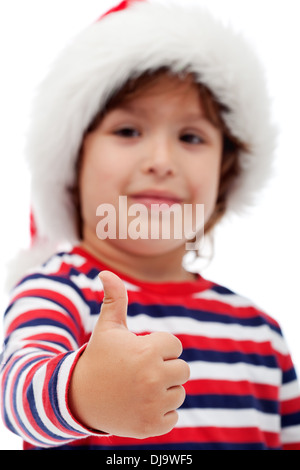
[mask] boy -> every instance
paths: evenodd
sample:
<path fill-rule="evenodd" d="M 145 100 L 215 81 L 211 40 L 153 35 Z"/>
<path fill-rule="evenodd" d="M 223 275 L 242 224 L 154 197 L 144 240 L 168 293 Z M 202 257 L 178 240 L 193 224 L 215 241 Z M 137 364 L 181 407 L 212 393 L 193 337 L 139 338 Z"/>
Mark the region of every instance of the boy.
<path fill-rule="evenodd" d="M 29 141 L 28 153 L 32 176 L 33 213 L 36 226 L 33 250 L 49 247 L 50 242 L 71 242 L 74 246 L 51 257 L 43 266 L 32 271 L 15 287 L 5 316 L 6 342 L 2 375 L 3 413 L 7 426 L 24 438 L 24 448 L 89 449 L 264 449 L 300 448 L 300 397 L 294 369 L 278 324 L 241 297 L 183 268 L 188 237 L 183 229 L 181 237 L 174 236 L 175 230 L 184 228 L 183 219 L 174 217 L 188 206 L 192 208 L 191 218 L 194 222 L 198 206 L 204 206 L 203 220 L 192 231 L 196 239 L 199 230 L 210 231 L 219 219 L 230 210 L 238 210 L 250 201 L 268 174 L 274 135 L 268 112 L 268 102 L 259 65 L 246 44 L 197 7 L 185 7 L 181 4 L 137 1 L 121 3 L 69 46 L 45 81 L 35 108 L 35 123 Z M 163 220 L 169 220 L 169 237 L 164 237 Z M 108 213 L 104 224 L 98 221 L 104 207 Z M 141 213 L 136 224 L 134 218 L 137 203 Z M 127 212 L 120 204 L 120 198 L 126 198 Z M 174 218 L 163 219 L 172 212 Z"/>

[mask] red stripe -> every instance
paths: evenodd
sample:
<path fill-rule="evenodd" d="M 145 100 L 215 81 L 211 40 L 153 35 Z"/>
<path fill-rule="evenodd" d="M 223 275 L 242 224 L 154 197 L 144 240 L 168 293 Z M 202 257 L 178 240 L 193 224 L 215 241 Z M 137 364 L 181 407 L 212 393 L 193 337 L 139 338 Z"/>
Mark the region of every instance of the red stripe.
<path fill-rule="evenodd" d="M 35 348 L 39 353 L 43 354 L 43 353 L 52 355 L 53 354 L 61 354 L 62 352 L 61 350 L 56 348 L 54 344 L 54 346 L 47 344 L 43 344 L 36 342 L 27 342 L 26 340 L 26 348 Z"/>
<path fill-rule="evenodd" d="M 283 446 L 283 450 L 300 450 L 300 442 L 298 443 L 288 444 L 284 444 Z"/>
<path fill-rule="evenodd" d="M 25 423 L 20 423 L 15 411 L 13 400 L 13 392 L 10 395 L 10 408 L 15 422 L 19 428 L 20 431 L 23 438 L 27 436 L 28 440 L 32 440 L 32 437 L 28 433 L 26 429 L 21 425 Z M 13 380 L 11 386 L 11 390 L 15 389 L 16 385 L 16 381 L 21 373 L 25 370 L 27 366 L 33 359 L 31 356 L 27 361 L 23 362 L 14 372 Z M 24 400 L 24 394 L 26 390 L 23 385 L 22 394 L 20 398 L 22 402 L 25 413 L 27 416 L 28 406 L 26 396 Z M 33 368 L 34 371 L 38 368 L 40 363 L 47 361 L 42 359 L 39 363 L 34 365 L 29 370 L 31 374 Z M 34 424 L 34 420 L 32 419 L 29 421 Z M 38 441 L 34 441 L 39 445 L 41 444 Z M 26 384 L 26 379 L 25 382 Z"/>
<path fill-rule="evenodd" d="M 32 414 L 27 398 L 27 390 L 31 383 L 34 375 L 38 369 L 44 365 L 48 360 L 48 359 L 40 361 L 31 368 L 27 376 L 23 387 L 22 396 L 23 405 L 24 411 L 28 420 L 32 427 L 37 433 L 41 442 L 44 439 L 52 441 L 54 445 L 56 442 L 58 446 L 61 442 L 60 438 L 55 439 L 51 437 L 47 434 L 39 427 Z"/>
<path fill-rule="evenodd" d="M 69 429 L 64 427 L 56 417 L 55 413 L 52 406 L 51 399 L 51 394 L 48 389 L 48 386 L 54 372 L 62 358 L 63 358 L 64 354 L 60 354 L 48 362 L 46 370 L 44 382 L 44 386 L 42 392 L 42 400 L 45 414 L 48 418 L 53 424 L 56 428 L 67 434 L 70 433 Z M 74 437 L 77 433 L 72 431 L 70 438 Z"/>
<path fill-rule="evenodd" d="M 67 313 L 69 313 L 74 317 L 73 326 L 73 330 L 75 325 L 77 330 L 83 331 L 83 328 L 80 314 L 75 306 L 71 300 L 67 297 L 55 291 L 47 289 L 41 289 L 38 288 L 34 289 L 30 289 L 23 291 L 12 298 L 11 304 L 12 303 L 19 299 L 23 298 L 32 297 L 40 297 L 57 303 L 65 309 Z"/>
<path fill-rule="evenodd" d="M 31 321 L 43 319 L 50 319 L 57 322 L 59 328 L 59 324 L 62 324 L 70 329 L 75 336 L 76 334 L 76 329 L 74 324 L 74 320 L 70 319 L 67 315 L 57 311 L 48 309 L 37 309 L 33 310 L 28 310 L 22 314 L 20 314 L 17 318 L 12 321 L 7 330 L 7 334 L 9 334 L 24 324 Z M 46 328 L 46 325 L 43 327 Z"/>
<path fill-rule="evenodd" d="M 80 288 L 82 294 L 87 301 L 99 302 L 99 313 L 100 311 L 100 303 L 102 302 L 104 294 L 103 291 L 94 291 L 89 288 Z M 100 290 L 100 286 L 99 284 L 99 288 Z"/>
<path fill-rule="evenodd" d="M 160 283 L 155 284 L 146 282 L 138 281 L 127 276 L 123 273 L 113 270 L 121 279 L 139 288 L 143 291 L 142 299 L 141 300 L 149 298 L 149 294 L 155 300 L 158 295 L 159 303 L 162 304 L 165 298 L 170 300 L 171 305 L 174 304 L 174 297 L 182 302 L 184 298 L 184 306 L 188 297 L 186 296 L 209 289 L 215 285 L 212 281 L 208 281 L 201 277 L 199 277 L 197 281 L 182 283 L 180 285 L 180 293 L 179 295 L 177 283 Z M 112 270 L 111 267 L 104 265 L 90 253 L 79 247 L 75 247 L 72 251 L 73 254 L 78 254 L 86 259 L 88 264 L 84 268 L 88 271 L 94 269 L 98 269 L 99 271 L 106 270 Z M 138 295 L 138 292 L 128 290 L 128 298 L 131 295 Z M 80 272 L 83 272 L 83 267 L 80 267 Z M 166 297 L 166 290 L 170 294 Z"/>
<path fill-rule="evenodd" d="M 65 438 L 55 439 L 46 435 L 45 437 L 53 441 L 53 446 L 57 445 L 61 445 L 65 443 L 69 445 L 73 444 L 77 445 L 78 440 L 76 440 L 75 437 L 76 434 L 80 436 L 81 434 L 80 432 L 72 431 L 72 435 L 69 430 L 64 428 L 61 424 L 57 419 L 52 407 L 48 391 L 48 385 L 51 378 L 59 362 L 63 356 L 62 354 L 54 358 L 49 361 L 46 367 L 47 367 L 44 382 L 42 399 L 44 411 L 48 419 L 52 422 L 53 426 L 60 430 L 66 434 L 70 433 L 70 439 L 74 438 L 74 440 L 73 443 L 68 443 Z M 82 353 L 86 345 L 84 345 L 78 352 L 77 356 L 74 358 L 74 362 L 69 374 L 68 383 L 70 379 L 72 371 L 76 364 L 76 362 Z M 28 442 L 23 442 L 23 450 L 30 450 L 36 447 Z M 42 429 L 39 434 L 43 435 Z M 40 447 L 40 443 L 36 445 Z M 78 439 L 83 442 L 83 439 Z M 68 385 L 66 392 L 67 394 Z M 66 399 L 67 402 L 67 396 Z"/>
<path fill-rule="evenodd" d="M 255 342 L 250 340 L 240 341 L 230 339 L 218 338 L 211 338 L 203 336 L 195 335 L 191 335 L 179 334 L 175 335 L 181 340 L 182 344 L 185 349 L 192 348 L 204 350 L 209 350 L 223 352 L 239 352 L 247 354 L 272 355 L 274 354 L 274 349 L 273 351 L 272 346 L 269 341 L 263 342 Z"/>
<path fill-rule="evenodd" d="M 280 369 L 284 372 L 288 371 L 294 367 L 293 364 L 290 354 L 284 355 L 277 351 L 275 351 L 279 364 Z"/>
<path fill-rule="evenodd" d="M 285 360 L 286 367 L 282 367 L 285 370 L 289 370 L 292 363 L 291 359 L 289 355 L 285 356 L 281 355 L 276 351 L 273 350 L 272 345 L 269 341 L 263 342 L 256 342 L 248 340 L 242 341 L 220 338 L 212 338 L 201 336 L 182 334 L 176 334 L 175 336 L 180 340 L 184 349 L 194 348 L 202 351 L 205 350 L 223 353 L 224 352 L 239 352 L 243 354 L 256 354 L 260 356 L 267 356 L 269 355 L 274 356 L 274 352 L 278 356 L 278 360 L 282 362 L 282 366 Z M 150 330 L 137 333 L 137 335 L 140 336 L 151 334 Z"/>
<path fill-rule="evenodd" d="M 58 343 L 67 349 L 65 350 L 67 351 L 72 350 L 73 346 L 67 338 L 53 333 L 48 333 L 44 333 L 31 335 L 26 337 L 26 340 L 30 340 L 39 342 L 40 341 L 45 341 L 53 344 L 54 348 L 56 345 L 56 343 Z"/>
<path fill-rule="evenodd" d="M 226 300 L 225 295 L 223 301 L 214 299 L 197 298 L 193 297 L 193 292 L 184 292 L 180 295 L 173 295 L 171 292 L 170 295 L 161 295 L 161 293 L 151 292 L 147 296 L 147 291 L 128 291 L 128 303 L 138 303 L 142 305 L 152 305 L 156 303 L 160 305 L 164 305 L 168 306 L 175 305 L 184 305 L 184 307 L 196 310 L 202 310 L 216 314 L 229 316 L 230 315 L 239 319 L 250 319 L 262 316 L 262 313 L 256 308 L 250 305 L 248 306 L 238 306 L 230 305 L 230 299 Z M 212 286 L 210 285 L 204 288 L 208 289 Z"/>
<path fill-rule="evenodd" d="M 299 413 L 300 411 L 300 397 L 298 397 L 296 398 L 284 401 L 281 402 L 281 414 L 284 415 L 295 413 Z"/>
<path fill-rule="evenodd" d="M 237 381 L 215 380 L 189 380 L 184 386 L 187 394 L 192 395 L 205 395 L 209 394 L 224 395 L 252 395 L 259 399 L 278 400 L 278 389 L 276 386 L 257 384 L 246 381 Z"/>
<path fill-rule="evenodd" d="M 99 438 L 92 435 L 86 442 L 82 441 L 83 445 L 125 446 L 134 445 L 137 449 L 139 445 L 149 445 L 175 443 L 187 443 L 191 442 L 198 443 L 219 443 L 238 444 L 265 443 L 267 447 L 274 448 L 280 447 L 280 441 L 278 433 L 263 432 L 259 429 L 255 428 L 235 428 L 200 427 L 196 428 L 175 428 L 169 433 L 162 436 L 158 436 L 141 440 L 132 439 L 113 436 Z M 78 446 L 78 442 L 73 444 Z"/>

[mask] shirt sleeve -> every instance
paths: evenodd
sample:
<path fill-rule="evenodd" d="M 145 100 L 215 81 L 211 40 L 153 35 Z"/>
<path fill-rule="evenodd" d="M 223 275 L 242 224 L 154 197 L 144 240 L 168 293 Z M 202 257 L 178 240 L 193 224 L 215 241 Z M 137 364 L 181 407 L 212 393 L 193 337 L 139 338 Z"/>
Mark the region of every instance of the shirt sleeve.
<path fill-rule="evenodd" d="M 279 437 L 282 450 L 300 450 L 300 389 L 298 380 L 286 340 L 279 324 L 272 319 L 273 352 L 276 359 L 278 369 L 280 372 L 280 376 L 277 393 L 278 413 L 280 420 L 279 425 L 280 433 Z"/>
<path fill-rule="evenodd" d="M 68 280 L 38 275 L 26 277 L 16 288 L 4 316 L 4 348 L 1 359 L 1 378 L 2 414 L 5 425 L 25 441 L 33 445 L 46 448 L 58 446 L 92 435 L 100 435 L 84 427 L 73 417 L 68 405 L 68 390 L 72 371 L 85 347 L 86 336 L 84 326 L 84 317 L 88 315 L 88 306 L 75 286 Z"/>
<path fill-rule="evenodd" d="M 282 373 L 282 383 L 279 400 L 280 400 L 281 422 L 281 439 L 283 450 L 300 450 L 300 394 L 299 385 L 294 367 L 290 356 L 289 354 L 280 358 Z"/>

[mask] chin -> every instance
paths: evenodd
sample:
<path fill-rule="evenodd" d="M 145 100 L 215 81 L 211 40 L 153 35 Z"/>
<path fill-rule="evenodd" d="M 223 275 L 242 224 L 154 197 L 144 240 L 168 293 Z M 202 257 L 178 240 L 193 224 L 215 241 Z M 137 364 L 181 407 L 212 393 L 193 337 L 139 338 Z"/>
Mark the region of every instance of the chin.
<path fill-rule="evenodd" d="M 159 256 L 163 256 L 174 251 L 182 251 L 184 256 L 185 250 L 185 240 L 165 240 L 161 239 L 157 240 L 146 239 L 139 239 L 135 240 L 129 239 L 124 240 L 113 240 L 113 244 L 123 251 L 124 251 L 132 255 L 148 257 Z"/>

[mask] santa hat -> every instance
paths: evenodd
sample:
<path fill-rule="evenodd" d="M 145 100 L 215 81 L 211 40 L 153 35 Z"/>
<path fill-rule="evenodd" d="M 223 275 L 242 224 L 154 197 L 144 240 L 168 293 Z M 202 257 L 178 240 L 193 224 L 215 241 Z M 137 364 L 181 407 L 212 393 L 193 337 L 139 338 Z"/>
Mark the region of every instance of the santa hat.
<path fill-rule="evenodd" d="M 76 162 L 84 133 L 95 116 L 113 94 L 131 77 L 166 66 L 176 73 L 187 71 L 194 73 L 197 80 L 208 87 L 214 95 L 228 110 L 223 117 L 232 134 L 248 145 L 249 151 L 240 153 L 241 174 L 228 194 L 228 212 L 240 212 L 253 203 L 258 192 L 264 185 L 269 175 L 274 150 L 275 132 L 270 115 L 270 104 L 263 69 L 253 49 L 241 35 L 212 16 L 209 12 L 193 2 L 174 0 L 126 0 L 121 2 L 82 32 L 63 50 L 38 90 L 34 105 L 26 152 L 31 178 L 32 208 L 35 226 L 35 236 L 33 245 L 26 255 L 28 263 L 22 264 L 19 257 L 17 261 L 18 271 L 14 273 L 16 281 L 26 268 L 42 261 L 53 252 L 61 242 L 77 243 L 78 239 L 75 210 L 69 190 L 74 184 L 76 173 Z"/>

